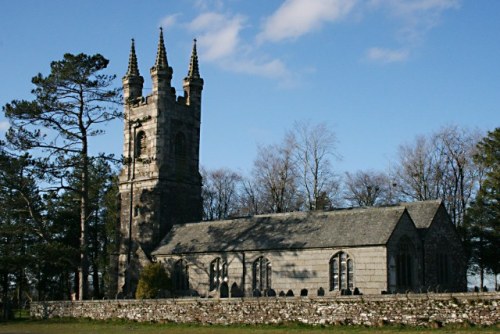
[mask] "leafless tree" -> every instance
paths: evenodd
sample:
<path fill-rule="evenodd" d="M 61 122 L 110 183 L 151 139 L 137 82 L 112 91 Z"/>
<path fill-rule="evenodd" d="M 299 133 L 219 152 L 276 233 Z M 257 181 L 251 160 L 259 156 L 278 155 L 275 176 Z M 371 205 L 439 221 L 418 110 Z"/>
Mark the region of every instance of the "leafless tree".
<path fill-rule="evenodd" d="M 202 169 L 203 187 L 202 191 L 204 212 L 204 220 L 214 220 L 225 219 L 232 215 L 237 211 L 238 201 L 238 187 L 242 177 L 237 173 L 228 169 L 223 168 L 209 171 Z"/>
<path fill-rule="evenodd" d="M 348 172 L 346 173 L 345 188 L 345 193 L 344 198 L 354 206 L 375 206 L 389 204 L 393 204 L 396 200 L 393 189 L 393 182 L 391 182 L 390 177 L 384 173 L 372 171 L 358 171 L 352 174 Z"/>
<path fill-rule="evenodd" d="M 294 168 L 293 153 L 293 147 L 292 142 L 285 140 L 282 144 L 278 145 L 260 146 L 258 149 L 258 155 L 255 161 L 252 173 L 258 192 L 263 204 L 262 212 L 284 212 L 297 210 L 300 206 L 298 202 L 299 200 L 297 185 L 297 175 Z"/>
<path fill-rule="evenodd" d="M 476 192 L 482 175 L 481 167 L 473 163 L 473 157 L 477 143 L 482 135 L 477 131 L 472 131 L 454 126 L 448 126 L 427 137 L 421 136 L 417 137 L 414 143 L 400 146 L 399 153 L 399 161 L 394 171 L 394 175 L 401 197 L 406 200 L 419 200 L 442 199 L 446 206 L 453 222 L 458 226 L 462 225 L 464 212 Z"/>
<path fill-rule="evenodd" d="M 287 141 L 293 144 L 294 156 L 297 172 L 300 176 L 300 188 L 305 199 L 306 210 L 315 210 L 326 209 L 332 206 L 332 201 L 334 201 L 339 193 L 339 181 L 333 170 L 331 159 L 339 157 L 335 150 L 337 141 L 335 134 L 325 123 L 312 124 L 307 121 L 295 123 L 292 131 L 287 132 Z"/>
<path fill-rule="evenodd" d="M 258 186 L 253 179 L 247 178 L 243 178 L 242 183 L 241 181 L 239 208 L 240 214 L 241 216 L 256 215 L 264 212 L 263 208 L 264 206 Z"/>

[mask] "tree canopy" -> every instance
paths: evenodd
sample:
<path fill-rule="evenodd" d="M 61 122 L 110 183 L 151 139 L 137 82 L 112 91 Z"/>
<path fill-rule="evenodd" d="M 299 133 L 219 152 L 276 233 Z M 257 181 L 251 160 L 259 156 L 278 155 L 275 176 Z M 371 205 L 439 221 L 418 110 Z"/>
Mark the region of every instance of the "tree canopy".
<path fill-rule="evenodd" d="M 79 248 L 80 256 L 78 272 L 78 295 L 80 299 L 87 298 L 88 286 L 88 265 L 87 225 L 91 216 L 89 197 L 89 169 L 92 162 L 89 150 L 89 138 L 104 133 L 103 124 L 121 116 L 121 112 L 117 110 L 117 104 L 121 101 L 120 90 L 113 87 L 114 75 L 103 74 L 109 62 L 103 55 L 65 54 L 62 60 L 52 62 L 50 74 L 46 76 L 39 74 L 32 78 L 34 101 L 15 100 L 5 105 L 3 109 L 11 125 L 6 135 L 9 147 L 17 151 L 28 151 L 34 157 L 32 167 L 55 194 L 61 191 L 74 193 L 79 203 Z M 76 184 L 71 182 L 71 178 L 76 176 L 80 180 Z M 102 157 L 111 158 L 109 155 Z"/>

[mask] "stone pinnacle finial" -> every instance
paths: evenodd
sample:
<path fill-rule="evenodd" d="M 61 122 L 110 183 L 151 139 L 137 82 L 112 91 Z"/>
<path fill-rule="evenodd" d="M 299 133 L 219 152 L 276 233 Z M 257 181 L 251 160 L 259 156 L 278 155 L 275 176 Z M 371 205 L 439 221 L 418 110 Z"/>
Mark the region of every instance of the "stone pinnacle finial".
<path fill-rule="evenodd" d="M 190 78 L 200 78 L 198 62 L 198 58 L 196 44 L 197 40 L 195 38 L 193 41 L 193 47 L 191 56 L 190 61 L 188 73 L 187 77 Z"/>
<path fill-rule="evenodd" d="M 153 67 L 154 70 L 164 70 L 168 69 L 168 65 L 166 51 L 164 43 L 163 32 L 163 30 L 161 26 L 160 29 L 160 34 L 159 38 L 157 54 L 155 64 Z"/>
<path fill-rule="evenodd" d="M 134 39 L 132 39 L 130 52 L 129 59 L 128 69 L 126 74 L 125 77 L 136 77 L 140 76 L 139 70 L 138 68 L 137 59 L 135 51 L 135 43 Z"/>

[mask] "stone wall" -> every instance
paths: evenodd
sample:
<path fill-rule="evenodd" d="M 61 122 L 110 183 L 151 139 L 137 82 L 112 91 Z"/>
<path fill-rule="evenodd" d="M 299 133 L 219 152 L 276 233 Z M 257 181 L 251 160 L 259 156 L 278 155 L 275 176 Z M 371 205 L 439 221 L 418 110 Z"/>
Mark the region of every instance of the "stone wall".
<path fill-rule="evenodd" d="M 210 324 L 278 324 L 293 322 L 315 325 L 352 325 L 371 326 L 394 325 L 421 326 L 439 326 L 444 325 L 467 326 L 471 325 L 490 326 L 499 324 L 500 314 L 498 307 L 500 300 L 500 292 L 491 293 L 423 294 L 395 295 L 347 296 L 332 298 L 307 298 L 295 297 L 291 298 L 195 299 L 115 300 L 72 302 L 68 301 L 34 302 L 31 306 L 31 317 L 38 318 L 69 317 L 99 319 L 125 319 L 143 322 L 164 322 Z"/>
<path fill-rule="evenodd" d="M 329 264 L 331 257 L 339 252 L 346 252 L 354 263 L 354 287 L 358 288 L 362 294 L 379 294 L 387 289 L 386 252 L 385 247 L 381 246 L 364 247 L 296 250 L 292 251 L 269 251 L 264 253 L 255 251 L 196 254 L 164 256 L 158 256 L 157 260 L 165 264 L 167 271 L 172 273 L 174 264 L 180 259 L 187 260 L 188 266 L 190 287 L 198 295 L 205 297 L 218 295 L 218 291 L 209 291 L 210 269 L 210 262 L 219 257 L 224 262 L 228 264 L 228 285 L 230 289 L 235 283 L 238 288 L 243 290 L 245 296 L 252 296 L 253 264 L 256 259 L 264 255 L 270 262 L 272 266 L 272 287 L 276 294 L 292 291 L 295 297 L 300 295 L 302 289 L 307 289 L 309 297 L 316 297 L 318 289 L 322 288 L 327 296 L 339 295 L 341 291 L 329 291 Z"/>

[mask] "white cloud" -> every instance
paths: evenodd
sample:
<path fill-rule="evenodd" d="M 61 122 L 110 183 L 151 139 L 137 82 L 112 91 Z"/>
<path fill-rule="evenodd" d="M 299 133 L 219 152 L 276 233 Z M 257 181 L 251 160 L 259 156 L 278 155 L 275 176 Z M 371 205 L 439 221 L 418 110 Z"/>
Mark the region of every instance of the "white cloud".
<path fill-rule="evenodd" d="M 256 37 L 260 41 L 278 41 L 286 39 L 294 39 L 320 28 L 324 23 L 336 21 L 344 17 L 350 12 L 357 0 L 286 0 L 278 9 L 276 12 L 265 20 L 262 32 Z"/>
<path fill-rule="evenodd" d="M 201 14 L 188 24 L 188 28 L 198 36 L 198 46 L 201 59 L 214 63 L 228 71 L 276 79 L 280 81 L 283 85 L 289 86 L 290 72 L 282 61 L 278 59 L 274 59 L 261 55 L 258 49 L 242 40 L 241 33 L 245 27 L 246 17 L 239 15 L 224 14 L 213 12 L 206 12 Z"/>
<path fill-rule="evenodd" d="M 223 0 L 195 0 L 193 4 L 195 8 L 196 8 L 201 11 L 208 11 L 221 10 L 224 8 L 224 4 Z"/>
<path fill-rule="evenodd" d="M 189 29 L 199 34 L 199 46 L 204 49 L 204 59 L 211 61 L 223 58 L 231 55 L 235 53 L 239 46 L 240 42 L 239 35 L 246 19 L 241 15 L 229 16 L 213 12 L 208 12 L 202 14 L 197 17 L 188 25 Z"/>
<path fill-rule="evenodd" d="M 0 132 L 5 132 L 10 126 L 9 122 L 5 120 L 1 121 L 0 122 Z"/>
<path fill-rule="evenodd" d="M 407 43 L 418 44 L 430 30 L 436 26 L 440 21 L 441 17 L 446 10 L 457 9 L 460 7 L 460 0 L 371 0 L 369 4 L 372 8 L 386 10 L 394 17 L 401 21 L 401 27 L 398 33 L 402 42 Z"/>
<path fill-rule="evenodd" d="M 180 14 L 179 13 L 175 14 L 169 15 L 163 18 L 162 19 L 160 22 L 160 26 L 164 27 L 162 28 L 167 28 L 173 26 L 177 23 L 177 18 L 178 18 Z"/>
<path fill-rule="evenodd" d="M 414 15 L 419 13 L 433 11 L 438 11 L 438 12 L 449 9 L 457 9 L 460 5 L 460 0 L 372 0 L 372 4 L 378 6 L 385 6 L 391 9 L 394 14 L 404 16 L 410 15 Z"/>
<path fill-rule="evenodd" d="M 406 60 L 409 56 L 409 51 L 404 49 L 400 50 L 394 50 L 376 47 L 373 47 L 368 50 L 365 57 L 369 60 L 379 62 L 386 63 L 401 62 Z"/>

